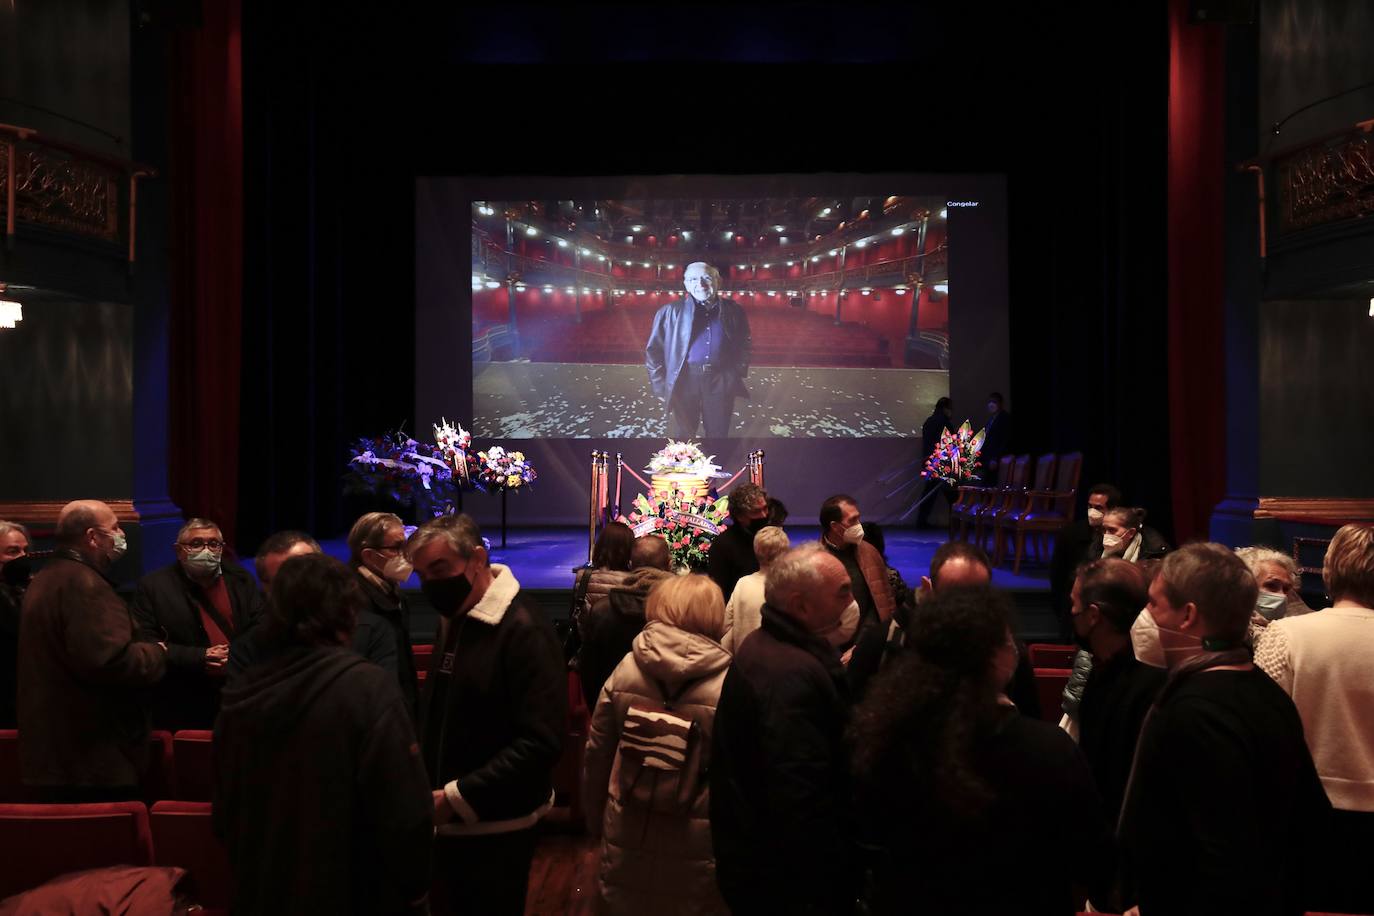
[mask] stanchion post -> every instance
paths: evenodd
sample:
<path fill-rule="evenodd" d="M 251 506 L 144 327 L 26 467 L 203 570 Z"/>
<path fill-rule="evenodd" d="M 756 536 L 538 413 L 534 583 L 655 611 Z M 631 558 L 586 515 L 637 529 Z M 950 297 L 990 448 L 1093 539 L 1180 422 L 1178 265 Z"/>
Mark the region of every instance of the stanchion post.
<path fill-rule="evenodd" d="M 589 491 L 589 538 L 588 542 L 587 567 L 591 567 L 594 548 L 596 529 L 596 498 L 598 451 L 594 449 L 591 452 L 591 471 Z"/>

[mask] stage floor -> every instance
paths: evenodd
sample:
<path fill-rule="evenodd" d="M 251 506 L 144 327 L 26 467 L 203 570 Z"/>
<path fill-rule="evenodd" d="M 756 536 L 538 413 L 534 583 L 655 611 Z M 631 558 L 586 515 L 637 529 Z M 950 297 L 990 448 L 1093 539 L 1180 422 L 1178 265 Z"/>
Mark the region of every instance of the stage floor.
<path fill-rule="evenodd" d="M 586 528 L 550 527 L 509 529 L 505 548 L 501 547 L 499 527 L 489 527 L 482 532 L 492 543 L 492 561 L 510 566 L 524 588 L 571 590 L 575 569 L 586 562 L 588 555 L 588 538 Z M 895 528 L 885 528 L 889 563 L 914 587 L 927 572 L 934 551 L 948 539 L 944 530 L 919 531 Z M 997 587 L 1020 591 L 1048 591 L 1047 571 L 1041 566 L 1023 563 L 1023 573 L 1016 576 L 1006 567 L 994 569 L 993 582 Z M 819 538 L 819 527 L 788 524 L 785 529 L 794 544 Z M 348 550 L 343 539 L 322 542 L 326 552 L 347 562 Z M 418 578 L 413 577 L 404 587 L 418 590 Z"/>

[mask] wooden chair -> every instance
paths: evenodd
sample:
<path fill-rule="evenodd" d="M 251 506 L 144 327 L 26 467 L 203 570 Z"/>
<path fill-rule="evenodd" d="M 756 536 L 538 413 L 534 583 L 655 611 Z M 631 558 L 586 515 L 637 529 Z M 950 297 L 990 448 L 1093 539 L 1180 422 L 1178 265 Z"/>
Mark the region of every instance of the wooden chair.
<path fill-rule="evenodd" d="M 1076 510 L 1076 493 L 1081 471 L 1082 452 L 1075 452 L 1060 457 L 1053 490 L 1032 490 L 1026 494 L 1028 498 L 1023 511 L 1009 515 L 999 522 L 998 533 L 999 541 L 1007 537 L 1015 537 L 1015 550 L 1013 572 L 1018 573 L 1024 553 L 1026 534 L 1034 534 L 1037 559 L 1041 562 L 1048 562 L 1048 538 L 1073 522 Z"/>
<path fill-rule="evenodd" d="M 1002 534 L 1007 518 L 1025 513 L 1032 498 L 1030 493 L 1050 491 L 1055 481 L 1055 472 L 1057 465 L 1057 455 L 1049 453 L 1040 456 L 1036 459 L 1034 473 L 1028 486 L 1010 493 L 999 508 L 988 521 L 988 528 L 996 535 L 993 562 L 1000 565 L 1003 559 L 1004 541 Z"/>
<path fill-rule="evenodd" d="M 994 531 L 993 523 L 998 513 L 1005 511 L 1012 500 L 1024 492 L 1028 487 L 1031 463 L 1031 455 L 1019 455 L 1013 461 L 1009 474 L 1003 471 L 1003 485 L 988 492 L 972 520 L 975 526 L 975 543 L 982 547 L 990 534 Z"/>
<path fill-rule="evenodd" d="M 953 541 L 957 537 L 962 540 L 966 539 L 969 523 L 976 518 L 976 513 L 982 506 L 989 492 L 998 488 L 1003 473 L 1009 474 L 1013 460 L 1012 456 L 1008 456 L 1003 459 L 990 462 L 987 467 L 985 480 L 991 482 L 986 484 L 967 484 L 958 486 L 956 498 L 950 509 L 950 529 L 949 540 Z"/>

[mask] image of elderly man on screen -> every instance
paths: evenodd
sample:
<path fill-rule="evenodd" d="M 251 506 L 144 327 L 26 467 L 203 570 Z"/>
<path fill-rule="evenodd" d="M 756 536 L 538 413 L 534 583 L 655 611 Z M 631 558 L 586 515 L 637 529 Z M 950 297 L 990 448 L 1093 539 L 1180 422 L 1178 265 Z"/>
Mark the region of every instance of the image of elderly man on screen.
<path fill-rule="evenodd" d="M 694 438 L 704 426 L 704 437 L 729 437 L 734 426 L 735 398 L 750 398 L 745 383 L 752 349 L 748 319 L 740 305 L 719 295 L 720 271 L 703 261 L 687 265 L 683 280 L 688 296 L 660 307 L 655 316 L 645 352 L 645 363 L 654 395 L 664 403 L 667 413 L 668 436 L 677 439 Z"/>

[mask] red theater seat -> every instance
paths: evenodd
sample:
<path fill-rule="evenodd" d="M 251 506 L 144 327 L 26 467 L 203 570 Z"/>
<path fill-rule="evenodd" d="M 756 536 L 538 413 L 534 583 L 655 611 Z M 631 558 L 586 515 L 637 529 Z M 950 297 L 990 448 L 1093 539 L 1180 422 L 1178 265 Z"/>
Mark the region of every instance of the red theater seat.
<path fill-rule="evenodd" d="M 412 651 L 417 672 L 427 672 L 430 664 L 434 648 L 433 644 L 417 644 L 412 646 Z"/>
<path fill-rule="evenodd" d="M 1057 723 L 1062 717 L 1062 694 L 1072 670 L 1067 668 L 1035 668 L 1034 675 L 1041 707 L 1042 717 L 1045 721 Z"/>
<path fill-rule="evenodd" d="M 1073 660 L 1078 650 L 1077 646 L 1069 644 L 1054 644 L 1036 643 L 1027 645 L 1028 661 L 1033 669 L 1046 668 L 1071 668 Z"/>
<path fill-rule="evenodd" d="M 0 730 L 0 803 L 15 803 L 33 800 L 33 794 L 22 783 L 17 729 Z"/>
<path fill-rule="evenodd" d="M 213 832 L 211 804 L 206 802 L 162 801 L 151 807 L 150 821 L 154 848 L 155 864 L 180 867 L 187 870 L 190 884 L 187 889 L 196 902 L 210 909 L 228 911 L 231 894 L 231 873 L 226 849 Z"/>
<path fill-rule="evenodd" d="M 172 797 L 175 787 L 175 768 L 173 752 L 173 733 L 166 731 L 153 731 L 150 735 L 149 764 L 141 783 L 141 794 L 145 801 L 151 803 L 161 799 Z"/>
<path fill-rule="evenodd" d="M 96 804 L 0 804 L 0 848 L 3 852 L 4 867 L 0 868 L 0 899 L 36 887 L 60 875 L 75 871 L 119 865 L 148 866 L 153 864 L 153 852 L 147 807 L 141 802 L 116 802 Z"/>
<path fill-rule="evenodd" d="M 212 745 L 213 732 L 204 730 L 180 730 L 173 737 L 173 751 L 175 775 L 175 798 L 184 801 L 211 801 L 213 796 L 214 772 Z"/>
<path fill-rule="evenodd" d="M 140 795 L 148 802 L 169 796 L 173 787 L 172 734 L 164 731 L 155 731 L 150 734 L 149 765 L 142 782 Z M 34 790 L 23 785 L 19 751 L 19 732 L 12 730 L 0 730 L 0 803 L 36 802 L 39 794 Z"/>

